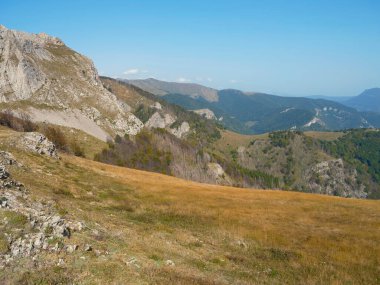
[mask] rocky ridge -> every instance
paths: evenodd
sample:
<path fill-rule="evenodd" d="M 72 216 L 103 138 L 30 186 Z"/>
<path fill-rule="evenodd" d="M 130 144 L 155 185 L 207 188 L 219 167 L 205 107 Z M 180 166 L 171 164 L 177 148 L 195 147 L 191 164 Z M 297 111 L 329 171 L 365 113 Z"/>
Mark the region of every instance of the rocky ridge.
<path fill-rule="evenodd" d="M 56 146 L 43 135 L 43 134 L 36 132 L 27 132 L 18 137 L 17 142 L 16 140 L 16 145 L 27 150 L 43 155 L 47 155 L 53 158 L 57 159 L 59 158 Z"/>
<path fill-rule="evenodd" d="M 323 161 L 315 165 L 309 169 L 306 174 L 306 181 L 308 181 L 310 192 L 331 195 L 346 197 L 367 198 L 368 194 L 363 190 L 365 189 L 364 185 L 358 185 L 352 182 L 357 181 L 357 170 L 345 168 L 344 163 L 342 159 L 332 159 L 334 160 Z"/>
<path fill-rule="evenodd" d="M 66 245 L 64 241 L 70 237 L 73 232 L 82 230 L 84 226 L 81 222 L 69 221 L 60 216 L 55 209 L 53 201 L 36 201 L 32 199 L 28 190 L 23 184 L 13 179 L 7 167 L 24 167 L 16 161 L 12 154 L 2 151 L 0 154 L 0 209 L 6 213 L 4 220 L 0 221 L 0 228 L 2 229 L 3 241 L 7 243 L 6 249 L 2 248 L 0 255 L 0 268 L 12 263 L 16 259 L 22 257 L 27 257 L 37 261 L 40 253 L 44 251 L 51 252 L 59 252 L 63 250 L 69 252 L 77 249 L 77 245 Z M 11 221 L 12 217 L 17 217 L 18 224 L 10 228 L 8 226 Z"/>
<path fill-rule="evenodd" d="M 83 130 L 105 141 L 105 136 L 98 135 L 99 132 L 89 131 L 86 124 L 81 124 L 81 120 L 86 118 L 93 122 L 112 137 L 116 134 L 122 135 L 127 134 L 136 134 L 143 126 L 142 122 L 130 112 L 128 104 L 119 100 L 116 96 L 103 87 L 93 63 L 90 59 L 70 49 L 60 39 L 43 34 L 32 34 L 11 30 L 1 26 L 0 31 L 0 103 L 4 103 L 3 106 L 11 105 L 13 110 L 17 109 L 28 112 L 34 120 L 40 120 L 39 112 L 49 111 L 49 116 L 42 116 L 51 123 L 60 124 L 72 127 L 79 127 L 83 126 Z M 61 112 L 65 112 L 66 120 L 57 120 Z M 77 111 L 83 116 L 78 116 Z"/>
<path fill-rule="evenodd" d="M 145 127 L 149 129 L 152 128 L 157 128 L 166 129 L 171 133 L 178 138 L 181 138 L 187 134 L 190 130 L 190 126 L 188 122 L 183 122 L 177 127 L 171 127 L 176 121 L 178 119 L 167 113 L 162 115 L 161 115 L 158 111 L 153 114 L 145 124 Z M 156 109 L 157 105 L 153 105 Z"/>
<path fill-rule="evenodd" d="M 208 109 L 196 109 L 198 110 L 193 110 L 193 112 L 199 114 L 201 116 L 205 117 L 207 119 L 214 120 L 218 119 L 217 118 L 212 110 Z"/>

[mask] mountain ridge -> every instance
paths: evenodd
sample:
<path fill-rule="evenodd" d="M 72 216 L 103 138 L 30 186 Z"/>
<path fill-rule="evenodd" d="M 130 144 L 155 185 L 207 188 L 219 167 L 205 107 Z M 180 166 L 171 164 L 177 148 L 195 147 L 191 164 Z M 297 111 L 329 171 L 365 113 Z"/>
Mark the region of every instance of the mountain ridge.
<path fill-rule="evenodd" d="M 369 88 L 371 89 L 367 89 L 357 96 L 351 98 L 343 103 L 344 104 L 348 106 L 352 107 L 360 111 L 373 112 L 375 112 L 380 113 L 380 88 Z"/>
<path fill-rule="evenodd" d="M 181 92 L 176 89 L 171 94 L 168 87 L 165 94 L 157 94 L 172 103 L 178 104 L 188 110 L 205 109 L 212 111 L 225 127 L 238 132 L 250 134 L 270 132 L 270 131 L 291 129 L 306 130 L 337 130 L 355 128 L 364 128 L 379 127 L 380 114 L 372 114 L 358 111 L 352 106 L 341 100 L 326 100 L 330 97 L 323 98 L 295 97 L 280 96 L 258 92 L 246 92 L 236 89 L 227 89 L 217 90 L 218 101 L 213 101 L 201 96 L 192 96 L 187 92 Z M 137 85 L 144 89 L 144 80 L 139 80 Z M 184 83 L 175 83 L 165 82 L 166 85 L 174 84 L 178 86 Z M 130 80 L 130 84 L 136 84 L 134 80 Z M 163 84 L 163 81 L 157 81 Z M 156 90 L 150 90 L 154 93 Z"/>
<path fill-rule="evenodd" d="M 129 83 L 138 87 L 146 91 L 159 96 L 163 96 L 169 94 L 178 93 L 185 94 L 193 98 L 202 98 L 210 102 L 214 102 L 218 101 L 217 90 L 209 87 L 194 83 L 188 83 L 168 82 L 159 80 L 152 78 L 142 80 L 138 80 L 118 79 L 120 80 Z"/>
<path fill-rule="evenodd" d="M 38 34 L 31 34 L 7 29 L 3 26 L 0 30 L 0 100 L 1 108 L 28 113 L 35 120 L 44 120 L 73 127 L 80 128 L 105 141 L 116 134 L 136 134 L 142 127 L 142 123 L 129 111 L 129 107 L 118 100 L 115 95 L 105 89 L 100 81 L 95 67 L 92 61 L 69 48 L 60 40 L 42 33 Z"/>

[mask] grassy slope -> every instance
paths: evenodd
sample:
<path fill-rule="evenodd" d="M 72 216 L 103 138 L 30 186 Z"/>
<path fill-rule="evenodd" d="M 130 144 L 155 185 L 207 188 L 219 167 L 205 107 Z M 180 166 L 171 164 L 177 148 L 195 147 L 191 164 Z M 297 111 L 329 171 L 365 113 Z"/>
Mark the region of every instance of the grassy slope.
<path fill-rule="evenodd" d="M 82 280 L 83 284 L 208 284 L 328 284 L 379 284 L 380 268 L 380 202 L 357 200 L 289 192 L 249 190 L 194 183 L 176 178 L 147 172 L 107 165 L 76 157 L 63 155 L 62 160 L 58 161 L 14 149 L 4 142 L 6 137 L 15 135 L 12 131 L 1 129 L 0 136 L 1 148 L 11 151 L 19 161 L 28 167 L 27 171 L 15 169 L 12 173 L 19 180 L 25 183 L 35 197 L 56 201 L 57 207 L 69 218 L 85 221 L 88 229 L 83 232 L 74 234 L 69 243 L 85 244 L 90 242 L 95 249 L 108 250 L 110 254 L 97 257 L 93 252 L 85 253 L 79 251 L 71 255 L 60 254 L 66 262 L 64 271 L 54 267 L 40 271 L 32 270 L 28 276 L 23 273 L 28 267 L 24 265 L 20 271 L 7 269 L 0 273 L 0 279 L 5 278 L 12 281 L 25 279 L 49 282 L 74 278 Z M 175 266 L 164 265 L 167 259 L 174 261 Z M 134 265 L 126 264 L 134 257 L 138 260 Z M 47 254 L 46 259 L 58 258 Z"/>
<path fill-rule="evenodd" d="M 227 130 L 221 132 L 222 138 L 216 142 L 217 149 L 225 150 L 229 147 L 236 148 L 240 146 L 248 146 L 252 140 L 263 139 L 268 139 L 268 133 L 257 135 L 248 135 L 240 134 Z M 305 135 L 315 139 L 328 140 L 326 141 L 336 140 L 344 134 L 341 132 L 324 132 L 308 131 L 304 133 Z"/>
<path fill-rule="evenodd" d="M 240 134 L 227 130 L 225 130 L 221 132 L 222 138 L 218 140 L 215 144 L 216 144 L 216 148 L 223 151 L 227 149 L 231 148 L 235 149 L 240 146 L 248 146 L 251 141 L 255 139 L 264 139 L 268 138 L 268 134 L 252 135 L 248 135 Z"/>

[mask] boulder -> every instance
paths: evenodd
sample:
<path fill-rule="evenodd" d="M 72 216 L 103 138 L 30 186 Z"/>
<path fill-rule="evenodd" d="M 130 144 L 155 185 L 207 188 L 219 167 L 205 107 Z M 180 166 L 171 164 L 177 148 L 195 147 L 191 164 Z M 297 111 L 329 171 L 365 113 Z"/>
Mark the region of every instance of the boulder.
<path fill-rule="evenodd" d="M 179 138 L 181 138 L 185 135 L 190 131 L 190 125 L 185 121 L 177 128 L 170 129 L 170 132 L 175 136 Z"/>
<path fill-rule="evenodd" d="M 58 155 L 56 146 L 42 134 L 37 132 L 27 132 L 29 133 L 25 133 L 19 138 L 18 143 L 19 146 L 25 149 L 42 155 L 46 155 L 53 158 L 58 159 L 59 157 Z"/>

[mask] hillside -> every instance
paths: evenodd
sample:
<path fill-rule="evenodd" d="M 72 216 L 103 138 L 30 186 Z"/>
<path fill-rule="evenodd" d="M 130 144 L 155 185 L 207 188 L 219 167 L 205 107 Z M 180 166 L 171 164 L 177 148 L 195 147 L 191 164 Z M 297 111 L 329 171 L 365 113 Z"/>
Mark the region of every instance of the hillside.
<path fill-rule="evenodd" d="M 150 80 L 170 92 L 182 92 L 182 95 L 176 94 L 157 96 L 126 82 L 99 76 L 91 60 L 70 49 L 59 39 L 43 34 L 30 34 L 1 27 L 0 98 L 0 124 L 22 132 L 40 131 L 54 142 L 63 151 L 110 164 L 168 174 L 193 181 L 238 187 L 284 189 L 360 198 L 378 198 L 378 181 L 366 182 L 374 179 L 375 164 L 367 165 L 355 163 L 343 153 L 337 153 L 330 149 L 321 149 L 320 144 L 317 140 L 310 142 L 298 134 L 289 141 L 289 146 L 283 147 L 274 146 L 269 139 L 254 144 L 250 143 L 225 150 L 220 148 L 225 138 L 221 136 L 222 124 L 241 132 L 264 132 L 279 129 L 303 129 L 348 128 L 353 125 L 363 127 L 368 125 L 356 111 L 328 101 L 299 98 L 289 98 L 257 93 L 248 94 L 237 90 L 213 90 L 190 84 L 174 84 Z M 104 142 L 94 144 L 103 146 L 90 149 L 80 138 L 92 137 Z M 212 93 L 218 97 L 213 99 L 208 96 Z M 187 110 L 167 101 L 182 105 Z M 377 116 L 372 114 L 371 119 L 375 120 Z M 269 155 L 268 150 L 277 152 Z"/>
<path fill-rule="evenodd" d="M 212 102 L 218 101 L 217 90 L 197 84 L 191 83 L 186 83 L 168 82 L 157 80 L 158 79 L 148 78 L 150 79 L 138 80 L 121 80 L 127 83 L 134 85 L 148 92 L 159 96 L 163 96 L 169 94 L 182 94 L 188 96 L 192 98 L 201 98 L 207 101 Z"/>
<path fill-rule="evenodd" d="M 378 163 L 379 159 L 379 152 L 380 134 L 378 130 L 351 130 L 343 132 L 315 132 L 283 131 L 260 135 L 241 135 L 227 131 L 222 133 L 222 138 L 215 143 L 215 151 L 226 159 L 232 165 L 250 170 L 259 171 L 277 178 L 278 182 L 276 188 L 289 190 L 324 194 L 347 197 L 379 199 L 380 195 L 379 176 L 380 171 Z M 229 165 L 220 162 L 228 174 L 231 170 Z"/>
<path fill-rule="evenodd" d="M 69 48 L 59 39 L 42 33 L 34 34 L 11 30 L 0 25 L 0 110 L 11 110 L 16 113 L 28 113 L 34 121 L 44 121 L 69 127 L 80 129 L 104 141 L 117 135 L 136 134 L 143 126 L 142 122 L 131 113 L 128 105 L 118 99 L 111 93 L 103 87 L 96 70 L 91 60 Z"/>
<path fill-rule="evenodd" d="M 279 130 L 320 130 L 318 131 L 358 128 L 379 127 L 380 115 L 364 113 L 358 111 L 372 111 L 380 104 L 372 99 L 373 104 L 372 108 L 359 108 L 354 104 L 348 104 L 351 100 L 366 101 L 368 107 L 371 103 L 370 94 L 377 93 L 376 89 L 368 90 L 361 95 L 345 101 L 327 97 L 317 96 L 310 98 L 278 96 L 256 92 L 246 92 L 230 89 L 214 91 L 217 99 L 211 99 L 207 96 L 201 95 L 201 87 L 207 89 L 207 87 L 187 83 L 177 83 L 167 82 L 150 79 L 144 80 L 124 80 L 147 91 L 160 96 L 170 103 L 176 104 L 188 110 L 206 110 L 213 113 L 213 117 L 230 130 L 245 134 L 257 134 Z M 166 91 L 160 93 L 161 87 Z M 193 85 L 197 88 L 189 88 Z M 151 88 L 154 85 L 157 89 Z"/>
<path fill-rule="evenodd" d="M 373 284 L 379 283 L 380 230 L 380 204 L 376 201 L 367 201 L 290 192 L 251 190 L 195 183 L 164 175 L 108 165 L 59 153 L 61 160 L 32 152 L 8 143 L 23 134 L 0 128 L 1 149 L 14 155 L 12 165 L 3 165 L 11 177 L 1 176 L 1 185 L 10 180 L 23 183 L 24 198 L 16 200 L 9 199 L 21 191 L 8 183 L 9 187 L 1 186 L 0 195 L 8 197 L 8 206 L 0 208 L 0 266 L 0 283 L 7 284 L 203 284 Z M 44 210 L 59 216 L 55 220 L 64 225 L 70 230 L 70 237 L 58 235 L 59 225 L 39 233 L 40 224 L 31 224 L 21 210 L 26 211 L 31 200 Z M 29 239 L 37 234 L 48 241 L 46 249 L 35 244 L 28 252 Z M 21 244 L 20 251 L 9 252 L 9 246 L 14 249 L 18 238 Z M 11 235 L 14 245 L 9 245 L 7 239 Z"/>
<path fill-rule="evenodd" d="M 371 117 L 339 103 L 322 99 L 313 99 L 297 97 L 284 97 L 258 93 L 249 95 L 238 90 L 222 90 L 218 92 L 219 99 L 218 102 L 208 102 L 204 100 L 190 98 L 180 94 L 175 94 L 165 95 L 163 98 L 172 103 L 180 105 L 189 110 L 207 108 L 213 111 L 220 120 L 228 129 L 246 134 L 263 133 L 272 131 L 293 129 L 300 130 L 337 130 L 353 128 L 362 128 L 378 126 L 378 118 L 380 116 L 375 114 Z"/>
<path fill-rule="evenodd" d="M 380 88 L 371 88 L 373 89 L 368 89 L 363 92 L 357 96 L 351 98 L 346 101 L 342 103 L 346 105 L 356 109 L 360 111 L 372 112 L 376 112 L 379 113 L 380 111 Z"/>

